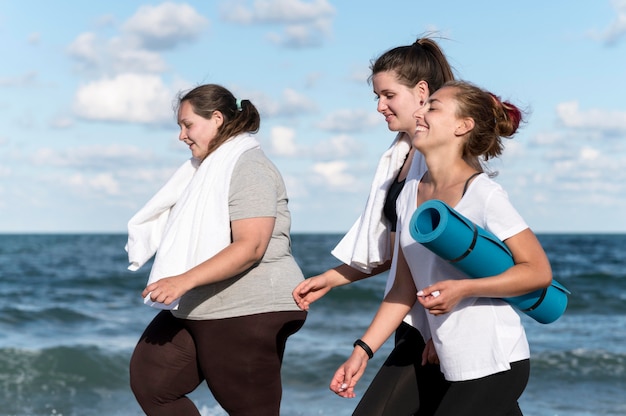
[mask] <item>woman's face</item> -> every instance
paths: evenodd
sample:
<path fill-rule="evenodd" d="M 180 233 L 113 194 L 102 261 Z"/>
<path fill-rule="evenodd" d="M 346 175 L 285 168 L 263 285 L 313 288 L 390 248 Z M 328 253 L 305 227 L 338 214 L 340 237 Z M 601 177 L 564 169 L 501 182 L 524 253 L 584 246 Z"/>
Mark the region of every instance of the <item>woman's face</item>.
<path fill-rule="evenodd" d="M 413 116 L 414 111 L 421 106 L 420 101 L 424 101 L 426 97 L 422 96 L 418 87 L 410 88 L 404 85 L 399 82 L 395 71 L 384 71 L 373 75 L 372 79 L 373 89 L 378 101 L 377 110 L 385 117 L 389 130 L 394 131 L 412 134 L 415 128 L 415 120 Z"/>
<path fill-rule="evenodd" d="M 209 144 L 216 138 L 219 127 L 222 125 L 223 119 L 220 111 L 214 111 L 211 118 L 207 119 L 197 114 L 193 111 L 193 107 L 189 101 L 183 101 L 180 106 L 178 112 L 178 124 L 180 128 L 179 140 L 185 142 L 190 148 L 193 157 L 199 160 L 203 160 L 208 155 Z"/>
<path fill-rule="evenodd" d="M 443 87 L 432 94 L 423 106 L 414 112 L 414 122 L 413 145 L 417 148 L 423 151 L 438 145 L 443 145 L 451 142 L 460 143 L 462 140 L 455 140 L 459 132 L 464 131 L 462 121 L 457 115 L 457 104 L 453 88 L 449 87 Z"/>

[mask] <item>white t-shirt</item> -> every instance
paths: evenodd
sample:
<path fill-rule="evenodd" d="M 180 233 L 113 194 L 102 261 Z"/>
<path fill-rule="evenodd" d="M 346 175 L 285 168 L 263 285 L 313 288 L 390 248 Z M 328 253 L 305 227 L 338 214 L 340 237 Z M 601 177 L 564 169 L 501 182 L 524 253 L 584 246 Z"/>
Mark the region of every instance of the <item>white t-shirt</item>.
<path fill-rule="evenodd" d="M 423 334 L 430 332 L 446 379 L 450 381 L 472 380 L 510 369 L 510 363 L 529 358 L 529 348 L 524 329 L 516 311 L 505 301 L 495 298 L 465 298 L 449 313 L 437 316 L 427 313 L 428 328 L 419 328 Z M 505 191 L 485 174 L 481 174 L 472 181 L 465 194 L 454 209 L 479 226 L 496 235 L 500 240 L 504 240 L 528 228 L 526 223 L 511 204 Z M 469 277 L 414 240 L 409 233 L 409 223 L 417 207 L 418 178 L 407 178 L 407 182 L 397 202 L 399 243 L 411 271 L 417 289 L 426 287 L 438 281 L 454 279 L 465 279 Z"/>

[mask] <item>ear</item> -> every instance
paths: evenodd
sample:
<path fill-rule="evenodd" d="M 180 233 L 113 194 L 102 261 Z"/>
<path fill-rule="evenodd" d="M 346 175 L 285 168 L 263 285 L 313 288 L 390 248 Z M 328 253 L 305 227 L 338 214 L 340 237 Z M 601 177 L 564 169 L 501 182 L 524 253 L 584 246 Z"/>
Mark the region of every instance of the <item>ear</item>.
<path fill-rule="evenodd" d="M 475 123 L 474 119 L 467 117 L 466 118 L 460 119 L 457 124 L 457 126 L 455 130 L 455 135 L 459 136 L 463 136 L 464 135 L 472 130 L 473 130 Z"/>
<path fill-rule="evenodd" d="M 224 122 L 224 117 L 220 110 L 214 110 L 211 116 L 211 120 L 215 122 L 218 129 L 222 126 Z"/>
<path fill-rule="evenodd" d="M 430 94 L 429 86 L 428 85 L 427 81 L 423 80 L 420 80 L 416 85 L 414 88 L 419 98 L 419 100 L 422 104 L 426 102 Z"/>

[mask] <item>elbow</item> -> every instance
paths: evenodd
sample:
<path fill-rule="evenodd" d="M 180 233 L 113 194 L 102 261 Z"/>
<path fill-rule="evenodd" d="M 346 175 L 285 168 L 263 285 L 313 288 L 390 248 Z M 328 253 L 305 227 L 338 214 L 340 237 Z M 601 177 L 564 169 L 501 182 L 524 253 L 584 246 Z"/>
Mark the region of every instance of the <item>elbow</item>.
<path fill-rule="evenodd" d="M 541 276 L 539 278 L 540 287 L 542 288 L 546 288 L 550 286 L 552 282 L 553 278 L 553 276 L 552 271 L 550 266 L 549 266 L 544 270 L 537 275 Z"/>
<path fill-rule="evenodd" d="M 251 249 L 249 255 L 249 263 L 251 266 L 260 263 L 264 256 L 266 252 L 267 248 L 267 244 L 259 244 L 261 243 L 254 245 Z"/>

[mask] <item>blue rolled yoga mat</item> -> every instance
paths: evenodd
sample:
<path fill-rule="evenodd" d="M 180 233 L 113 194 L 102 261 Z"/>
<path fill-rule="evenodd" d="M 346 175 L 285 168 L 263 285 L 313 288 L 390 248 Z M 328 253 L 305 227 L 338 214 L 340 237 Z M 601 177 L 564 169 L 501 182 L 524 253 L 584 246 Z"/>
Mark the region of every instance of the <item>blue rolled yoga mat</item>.
<path fill-rule="evenodd" d="M 440 200 L 429 200 L 422 204 L 412 216 L 409 227 L 412 238 L 472 278 L 486 277 L 500 274 L 514 265 L 512 254 L 503 242 L 491 233 L 476 225 Z M 569 290 L 553 279 L 551 286 L 520 296 L 503 299 L 537 321 L 545 324 L 553 322 L 563 314 L 567 306 Z"/>

